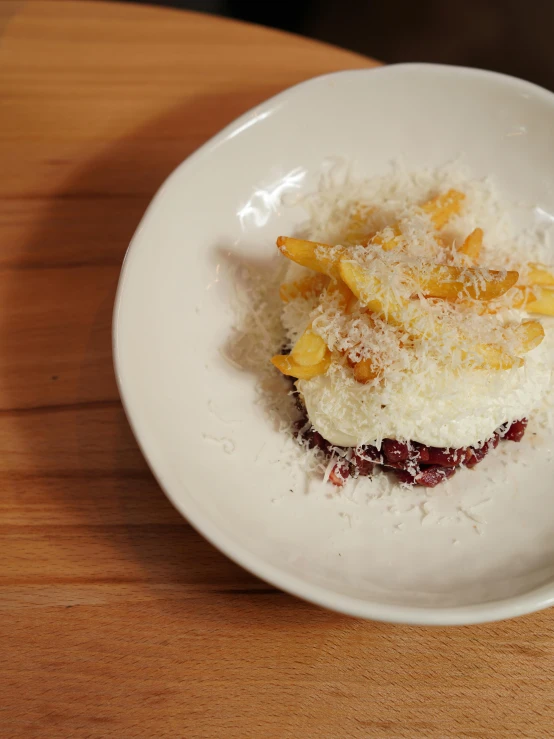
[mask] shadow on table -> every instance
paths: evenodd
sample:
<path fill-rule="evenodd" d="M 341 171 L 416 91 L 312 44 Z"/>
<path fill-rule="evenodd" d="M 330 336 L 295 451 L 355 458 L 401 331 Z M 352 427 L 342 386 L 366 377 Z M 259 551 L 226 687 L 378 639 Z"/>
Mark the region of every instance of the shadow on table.
<path fill-rule="evenodd" d="M 295 617 L 311 620 L 332 617 L 272 588 L 229 561 L 192 529 L 171 506 L 142 459 L 121 407 L 111 364 L 111 316 L 119 271 L 128 243 L 150 199 L 169 172 L 205 140 L 245 110 L 278 91 L 262 87 L 237 95 L 205 96 L 169 111 L 167 115 L 114 144 L 89 162 L 60 190 L 27 245 L 18 268 L 24 269 L 34 265 L 53 265 L 44 252 L 68 237 L 64 225 L 69 215 L 78 222 L 74 252 L 56 257 L 62 275 L 59 290 L 60 305 L 70 305 L 75 298 L 74 271 L 92 266 L 100 268 L 98 286 L 92 288 L 84 323 L 67 335 L 85 348 L 82 361 L 73 390 L 49 409 L 40 408 L 42 429 L 37 435 L 36 421 L 27 410 L 16 418 L 25 453 L 31 455 L 34 471 L 52 502 L 77 526 L 93 528 L 102 551 L 108 550 L 106 582 L 147 583 L 153 598 L 175 603 L 178 610 L 183 600 L 193 598 L 236 599 L 257 593 L 259 607 L 272 610 L 294 606 Z M 25 367 L 25 348 L 15 349 L 13 359 L 17 366 Z M 59 378 L 48 376 L 40 397 L 51 397 L 50 383 Z M 49 330 L 62 330 L 63 316 L 58 327 L 50 325 Z M 18 409 L 16 392 L 11 405 Z"/>

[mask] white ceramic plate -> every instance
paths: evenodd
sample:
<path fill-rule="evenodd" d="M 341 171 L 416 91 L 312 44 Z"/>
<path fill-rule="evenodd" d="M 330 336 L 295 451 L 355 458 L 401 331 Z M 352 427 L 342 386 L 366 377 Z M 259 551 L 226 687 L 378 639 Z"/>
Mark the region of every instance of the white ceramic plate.
<path fill-rule="evenodd" d="M 114 355 L 120 390 L 133 430 L 156 476 L 172 502 L 207 539 L 240 564 L 274 585 L 321 605 L 357 616 L 390 621 L 433 624 L 469 623 L 511 617 L 554 603 L 554 471 L 549 438 L 523 442 L 516 450 L 530 466 L 515 465 L 507 477 L 493 454 L 473 473 L 456 475 L 450 494 L 397 491 L 387 499 L 370 499 L 317 486 L 307 495 L 300 475 L 279 462 L 283 440 L 255 402 L 255 378 L 230 366 L 220 354 L 236 320 L 230 304 L 229 262 L 270 262 L 276 234 L 293 232 L 302 214 L 279 204 L 284 192 L 312 189 L 328 156 L 338 156 L 357 161 L 358 171 L 368 176 L 386 171 L 391 161 L 401 154 L 411 167 L 440 165 L 463 153 L 476 176 L 491 174 L 508 197 L 536 204 L 535 218 L 554 219 L 554 95 L 531 84 L 489 72 L 431 65 L 399 65 L 379 69 L 344 72 L 311 80 L 280 94 L 238 119 L 177 168 L 156 195 L 134 236 L 122 272 L 114 318 Z"/>

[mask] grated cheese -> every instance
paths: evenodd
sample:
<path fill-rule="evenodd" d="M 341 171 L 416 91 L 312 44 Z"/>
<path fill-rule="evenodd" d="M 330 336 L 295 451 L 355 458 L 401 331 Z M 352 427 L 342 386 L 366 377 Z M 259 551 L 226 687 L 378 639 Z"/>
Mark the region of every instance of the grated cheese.
<path fill-rule="evenodd" d="M 495 316 L 477 317 L 469 304 L 463 315 L 463 326 L 445 301 L 424 301 L 424 313 L 432 323 L 440 319 L 443 328 L 440 341 L 416 340 L 380 319 L 369 321 L 363 311 L 356 309 L 349 322 L 344 321 L 332 300 L 320 307 L 314 298 L 301 296 L 283 305 L 277 296 L 280 282 L 290 282 L 312 273 L 280 257 L 262 275 L 240 269 L 236 279 L 236 329 L 225 354 L 233 365 L 257 374 L 257 397 L 274 428 L 284 435 L 278 463 L 308 471 L 308 478 L 321 480 L 327 466 L 314 451 L 302 448 L 292 439 L 292 428 L 297 416 L 291 397 L 285 404 L 289 386 L 267 360 L 285 344 L 294 342 L 310 321 L 331 347 L 355 360 L 367 356 L 371 340 L 379 349 L 391 390 L 407 370 L 423 371 L 427 381 L 428 399 L 445 407 L 464 395 L 445 383 L 437 387 L 436 379 L 443 371 L 444 346 L 449 346 L 452 369 L 460 376 L 469 360 L 461 352 L 459 332 L 463 327 L 464 335 L 506 343 L 503 327 L 521 322 L 521 313 L 503 309 Z M 529 205 L 509 207 L 501 200 L 491 180 L 474 181 L 466 168 L 457 163 L 435 170 L 409 171 L 402 162 L 395 164 L 389 174 L 365 180 L 354 179 L 348 167 L 340 163 L 323 174 L 317 191 L 287 199 L 287 204 L 304 206 L 308 217 L 297 236 L 321 242 L 353 247 L 368 235 L 387 228 L 386 237 L 395 236 L 394 224 L 401 226 L 405 265 L 420 266 L 422 261 L 455 264 L 463 268 L 471 266 L 469 258 L 456 251 L 473 228 L 482 227 L 485 232 L 480 264 L 491 269 L 517 269 L 523 275 L 528 261 L 549 262 L 550 236 L 547 220 L 516 235 L 510 218 L 511 212 L 527 213 Z M 538 400 L 527 397 L 517 373 L 532 386 L 537 380 L 528 366 L 534 362 L 541 373 L 549 373 L 552 362 L 552 339 L 527 356 L 525 369 L 502 371 L 483 391 L 503 392 L 499 378 L 514 385 L 514 403 L 538 405 Z M 412 208 L 453 187 L 466 195 L 463 213 L 453 217 L 441 233 L 442 245 L 438 243 L 426 215 Z M 364 249 L 355 259 L 375 267 L 396 296 L 406 296 L 410 284 L 399 270 L 389 268 L 399 256 L 391 252 Z M 348 484 L 356 488 L 363 483 L 368 502 L 389 497 L 398 486 L 389 474 L 380 474 L 370 481 L 361 478 Z M 549 384 L 546 401 L 531 420 L 533 428 L 553 429 L 554 390 Z M 331 388 L 321 388 L 329 411 L 339 406 Z M 418 404 L 408 397 L 398 408 L 403 413 Z M 413 356 L 408 357 L 399 345 L 412 339 Z M 298 383 L 305 397 L 313 380 Z M 346 373 L 346 367 L 339 366 L 329 375 Z M 503 459 L 506 453 L 498 448 L 496 455 Z M 435 421 L 423 418 L 422 427 Z M 435 439 L 435 446 L 450 446 Z M 466 385 L 466 396 L 474 391 Z M 472 430 L 474 444 L 478 430 Z"/>
<path fill-rule="evenodd" d="M 462 167 L 450 166 L 436 172 L 410 173 L 398 167 L 392 177 L 379 177 L 364 181 L 326 176 L 320 191 L 302 199 L 311 219 L 302 234 L 311 240 L 333 244 L 331 251 L 320 248 L 319 255 L 342 256 L 363 267 L 381 286 L 385 319 L 398 303 L 402 305 L 402 325 L 395 325 L 366 311 L 361 303 L 348 315 L 343 314 L 336 296 L 323 296 L 319 302 L 300 296 L 285 307 L 282 321 L 292 344 L 309 323 L 336 355 L 327 375 L 297 382 L 313 426 L 329 441 L 338 445 L 374 444 L 379 446 L 383 438 L 418 441 L 432 446 L 455 447 L 479 445 L 493 434 L 499 424 L 526 416 L 539 404 L 550 382 L 552 358 L 548 341 L 527 355 L 524 367 L 494 370 L 486 365 L 478 347 L 492 345 L 507 355 L 518 355 L 518 343 L 513 328 L 522 321 L 524 313 L 507 309 L 505 301 L 497 300 L 498 312 L 492 315 L 476 309 L 483 305 L 468 292 L 462 303 L 423 298 L 414 274 L 427 281 L 439 264 L 455 266 L 477 291 L 484 289 L 485 281 L 503 280 L 507 269 L 516 269 L 524 275 L 528 259 L 544 260 L 544 238 L 523 243 L 514 237 L 507 211 L 489 181 L 472 182 Z M 465 193 L 464 212 L 454 217 L 439 238 L 429 216 L 418 205 L 453 187 Z M 478 271 L 456 248 L 477 225 L 484 229 L 486 239 Z M 396 236 L 396 248 L 385 252 L 380 245 L 359 246 L 348 241 L 353 232 L 360 240 L 362 212 L 368 236 L 380 230 L 380 243 Z M 347 364 L 369 357 L 380 372 L 365 386 L 355 381 Z M 292 279 L 295 272 L 290 269 L 286 280 Z"/>

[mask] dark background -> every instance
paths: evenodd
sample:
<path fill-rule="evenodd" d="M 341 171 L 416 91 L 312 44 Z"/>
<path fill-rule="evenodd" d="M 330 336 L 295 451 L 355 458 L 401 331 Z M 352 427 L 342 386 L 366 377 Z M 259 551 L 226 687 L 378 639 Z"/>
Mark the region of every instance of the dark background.
<path fill-rule="evenodd" d="M 554 90 L 554 0 L 424 0 L 419 2 L 406 0 L 298 0 L 294 2 L 275 0 L 148 0 L 151 5 L 163 5 L 214 13 L 282 29 L 334 44 L 387 62 L 420 61 L 454 64 L 486 68 L 520 77 Z"/>

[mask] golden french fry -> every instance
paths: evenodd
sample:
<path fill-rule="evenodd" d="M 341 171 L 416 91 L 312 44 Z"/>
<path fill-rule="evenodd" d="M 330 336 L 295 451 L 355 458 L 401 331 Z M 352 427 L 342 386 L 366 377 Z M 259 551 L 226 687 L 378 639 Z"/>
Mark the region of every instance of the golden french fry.
<path fill-rule="evenodd" d="M 535 286 L 532 290 L 530 295 L 526 295 L 527 291 L 520 292 L 523 297 L 521 305 L 514 305 L 514 307 L 521 308 L 527 312 L 533 314 L 538 314 L 554 316 L 554 291 L 544 287 Z"/>
<path fill-rule="evenodd" d="M 366 358 L 354 363 L 349 362 L 353 369 L 353 373 L 356 381 L 362 384 L 366 384 L 377 378 L 381 374 L 378 368 L 371 358 Z"/>
<path fill-rule="evenodd" d="M 419 291 L 428 297 L 455 300 L 467 297 L 480 300 L 490 300 L 501 296 L 518 281 L 518 272 L 503 272 L 492 270 L 480 270 L 476 268 L 465 269 L 444 265 L 430 265 L 424 269 L 410 268 L 406 273 L 417 285 Z M 404 305 L 389 291 L 384 289 L 379 280 L 369 272 L 353 262 L 343 258 L 340 263 L 339 270 L 342 278 L 361 302 L 374 312 L 381 314 L 386 312 L 401 320 L 400 311 Z"/>
<path fill-rule="evenodd" d="M 399 224 L 394 224 L 380 231 L 371 238 L 367 244 L 379 246 L 385 251 L 391 250 L 399 246 L 403 239 Z"/>
<path fill-rule="evenodd" d="M 486 312 L 496 313 L 500 309 L 504 307 L 519 309 L 524 309 L 527 304 L 537 301 L 539 297 L 539 287 L 532 288 L 521 285 L 514 285 L 503 297 L 499 304 L 494 303 L 484 306 L 487 310 Z"/>
<path fill-rule="evenodd" d="M 485 270 L 477 268 L 462 268 L 444 265 L 430 265 L 425 269 L 413 269 L 408 272 L 425 296 L 445 299 L 453 301 L 467 297 L 483 301 L 491 300 L 501 296 L 517 283 L 519 275 L 517 271 L 509 271 Z"/>
<path fill-rule="evenodd" d="M 309 325 L 297 341 L 291 351 L 291 357 L 298 365 L 307 366 L 317 365 L 324 360 L 327 350 L 326 344 L 322 337 L 315 333 Z"/>
<path fill-rule="evenodd" d="M 318 274 L 307 276 L 297 281 L 281 284 L 279 292 L 282 302 L 289 302 L 299 297 L 307 298 L 311 296 L 318 296 L 325 288 L 329 281 L 327 275 Z"/>
<path fill-rule="evenodd" d="M 543 340 L 545 335 L 543 326 L 539 321 L 533 320 L 531 321 L 523 321 L 520 325 L 513 329 L 519 344 L 517 352 L 526 353 L 537 347 Z"/>
<path fill-rule="evenodd" d="M 459 247 L 458 252 L 467 255 L 474 263 L 478 262 L 482 246 L 483 236 L 483 231 L 479 228 L 475 228 L 467 237 L 460 248 Z"/>
<path fill-rule="evenodd" d="M 276 368 L 286 375 L 295 377 L 299 379 L 310 379 L 318 375 L 324 374 L 329 368 L 331 361 L 331 355 L 329 351 L 322 361 L 314 365 L 304 366 L 297 363 L 291 355 L 277 355 L 272 357 L 271 361 Z"/>
<path fill-rule="evenodd" d="M 476 364 L 476 369 L 492 369 L 503 370 L 520 367 L 524 364 L 524 360 L 519 357 L 512 356 L 495 345 L 482 343 L 474 346 L 467 350 L 460 351 L 464 359 L 473 358 Z"/>
<path fill-rule="evenodd" d="M 366 240 L 361 242 L 362 246 L 376 245 L 380 246 L 385 251 L 389 251 L 399 246 L 404 239 L 400 228 L 396 223 L 394 225 L 377 233 Z M 433 238 L 439 246 L 444 247 L 446 246 L 444 239 L 438 234 Z"/>
<path fill-rule="evenodd" d="M 345 283 L 359 300 L 371 311 L 385 318 L 386 322 L 397 324 L 402 323 L 404 304 L 398 301 L 392 292 L 384 288 L 379 280 L 372 274 L 355 263 L 346 259 L 341 259 L 339 266 L 340 274 Z"/>
<path fill-rule="evenodd" d="M 482 301 L 477 303 L 473 301 L 463 299 L 456 301 L 456 305 L 478 315 L 495 314 L 500 310 L 500 306 L 495 303 Z"/>
<path fill-rule="evenodd" d="M 277 238 L 277 246 L 283 255 L 295 262 L 301 265 L 320 273 L 325 274 L 335 279 L 339 279 L 338 263 L 345 250 L 344 248 L 334 248 L 325 244 L 283 236 Z"/>
<path fill-rule="evenodd" d="M 530 285 L 537 285 L 554 286 L 554 273 L 549 268 L 544 265 L 536 263 L 530 263 L 528 266 L 529 268 L 527 280 Z"/>
<path fill-rule="evenodd" d="M 351 313 L 357 301 L 356 297 L 349 287 L 341 280 L 334 280 L 328 285 L 326 293 L 329 298 L 337 298 L 342 311 L 347 315 Z"/>
<path fill-rule="evenodd" d="M 374 312 L 381 316 L 389 323 L 396 325 L 404 325 L 412 335 L 424 336 L 441 330 L 431 316 L 422 314 L 420 321 L 414 313 L 406 317 L 405 305 L 400 302 L 388 291 L 384 290 L 378 280 L 358 265 L 343 259 L 340 264 L 341 275 L 358 299 Z M 467 350 L 462 350 L 462 358 L 473 358 L 477 367 L 502 370 L 522 366 L 523 360 L 518 357 L 512 356 L 493 344 L 479 344 Z M 466 343 L 467 339 L 460 337 L 461 342 Z"/>
<path fill-rule="evenodd" d="M 448 192 L 432 199 L 421 206 L 421 209 L 429 215 L 434 226 L 437 230 L 441 228 L 446 224 L 450 217 L 460 211 L 461 203 L 466 195 L 455 190 L 449 190 Z M 377 233 L 366 243 L 380 246 L 383 250 L 388 251 L 394 249 L 402 243 L 403 237 L 399 224 L 395 223 Z M 442 244 L 438 237 L 437 241 Z"/>
<path fill-rule="evenodd" d="M 383 285 L 380 280 L 354 262 L 343 259 L 340 264 L 340 270 L 342 278 L 354 294 L 367 309 L 392 325 L 405 327 L 413 336 L 425 337 L 435 333 L 438 329 L 432 315 L 418 310 L 417 301 L 404 301 Z"/>
<path fill-rule="evenodd" d="M 464 194 L 454 189 L 450 189 L 447 193 L 438 196 L 425 203 L 421 208 L 424 212 L 428 214 L 434 226 L 438 230 L 443 228 L 452 216 L 459 213 L 461 208 L 461 204 L 465 198 Z"/>

